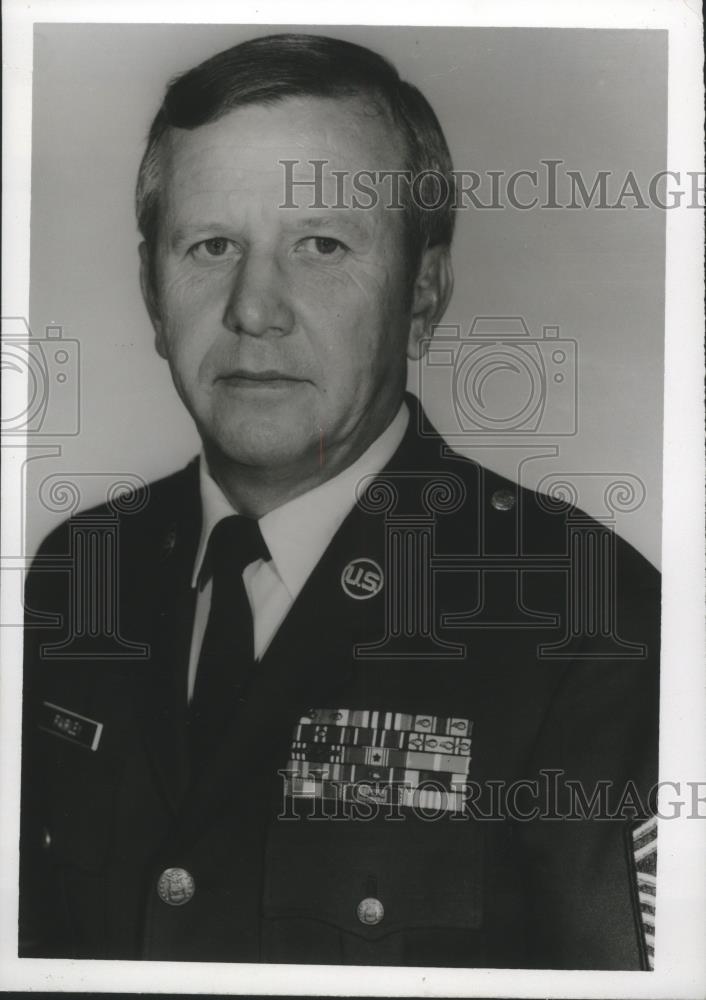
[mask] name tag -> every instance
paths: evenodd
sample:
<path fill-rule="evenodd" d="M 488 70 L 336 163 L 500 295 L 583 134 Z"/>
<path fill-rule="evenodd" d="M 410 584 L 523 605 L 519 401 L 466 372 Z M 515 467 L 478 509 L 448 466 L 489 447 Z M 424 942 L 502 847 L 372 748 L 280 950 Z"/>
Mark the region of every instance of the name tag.
<path fill-rule="evenodd" d="M 45 701 L 42 703 L 39 727 L 42 730 L 94 751 L 98 748 L 103 728 L 103 724 Z"/>

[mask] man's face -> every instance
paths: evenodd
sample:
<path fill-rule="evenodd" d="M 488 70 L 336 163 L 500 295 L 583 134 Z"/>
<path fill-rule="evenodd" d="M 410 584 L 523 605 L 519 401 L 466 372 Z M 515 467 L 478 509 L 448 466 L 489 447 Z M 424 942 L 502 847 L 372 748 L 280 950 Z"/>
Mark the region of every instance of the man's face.
<path fill-rule="evenodd" d="M 280 208 L 286 198 L 282 160 L 296 160 L 294 179 L 313 177 L 310 160 L 327 160 L 323 193 L 327 206 L 337 203 L 331 171 L 404 169 L 404 149 L 389 121 L 358 99 L 291 98 L 269 106 L 246 106 L 194 131 L 172 130 L 163 147 L 159 235 L 147 297 L 161 355 L 168 359 L 178 392 L 191 413 L 210 453 L 224 460 L 284 473 L 287 467 L 354 456 L 380 433 L 398 409 L 406 378 L 406 355 L 410 326 L 410 278 L 405 250 L 405 223 L 403 211 L 386 209 L 382 195 L 375 208 L 310 208 L 315 196 L 311 187 L 295 187 L 289 196 L 297 208 Z M 143 284 L 148 285 L 146 253 L 143 257 Z"/>

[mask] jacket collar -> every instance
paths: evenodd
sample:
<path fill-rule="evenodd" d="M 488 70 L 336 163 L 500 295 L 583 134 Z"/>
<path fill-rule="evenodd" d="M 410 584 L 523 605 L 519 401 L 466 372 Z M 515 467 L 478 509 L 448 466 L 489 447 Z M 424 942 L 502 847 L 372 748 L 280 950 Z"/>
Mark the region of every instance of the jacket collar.
<path fill-rule="evenodd" d="M 410 419 L 407 404 L 403 402 L 395 418 L 370 447 L 351 465 L 334 477 L 263 516 L 259 523 L 276 571 L 291 597 L 295 599 L 339 528 L 356 503 L 356 485 L 362 479 L 383 469 L 397 450 L 405 434 Z M 201 530 L 191 580 L 192 587 L 197 585 L 211 532 L 219 521 L 237 512 L 210 474 L 203 452 L 199 459 L 199 487 L 202 513 Z"/>

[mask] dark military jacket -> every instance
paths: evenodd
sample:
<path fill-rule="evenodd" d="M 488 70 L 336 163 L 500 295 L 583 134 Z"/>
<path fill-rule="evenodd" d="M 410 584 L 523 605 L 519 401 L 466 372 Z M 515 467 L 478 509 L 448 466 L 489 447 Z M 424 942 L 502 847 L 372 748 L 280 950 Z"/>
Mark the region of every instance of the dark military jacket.
<path fill-rule="evenodd" d="M 405 438 L 385 471 L 359 486 L 359 501 L 336 534 L 272 641 L 201 777 L 189 775 L 186 680 L 195 595 L 190 583 L 201 518 L 196 463 L 157 483 L 70 519 L 45 540 L 28 577 L 22 791 L 20 953 L 27 956 L 208 961 L 614 969 L 647 968 L 631 834 L 650 809 L 650 790 L 656 781 L 659 584 L 655 569 L 609 528 L 564 503 L 526 490 L 446 448 L 411 397 L 412 416 Z"/>

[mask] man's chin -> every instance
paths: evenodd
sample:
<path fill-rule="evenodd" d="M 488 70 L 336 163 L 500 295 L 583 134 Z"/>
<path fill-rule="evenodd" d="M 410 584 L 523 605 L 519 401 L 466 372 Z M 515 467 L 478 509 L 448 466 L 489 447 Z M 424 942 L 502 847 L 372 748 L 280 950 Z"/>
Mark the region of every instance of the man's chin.
<path fill-rule="evenodd" d="M 288 468 L 296 467 L 302 474 L 308 465 L 316 463 L 319 446 L 318 436 L 315 431 L 306 432 L 306 428 L 292 418 L 280 420 L 264 419 L 257 420 L 241 420 L 235 426 L 229 425 L 216 429 L 216 434 L 208 435 L 207 452 L 215 451 L 214 459 L 236 468 L 261 470 L 263 474 L 280 472 L 284 475 Z"/>

